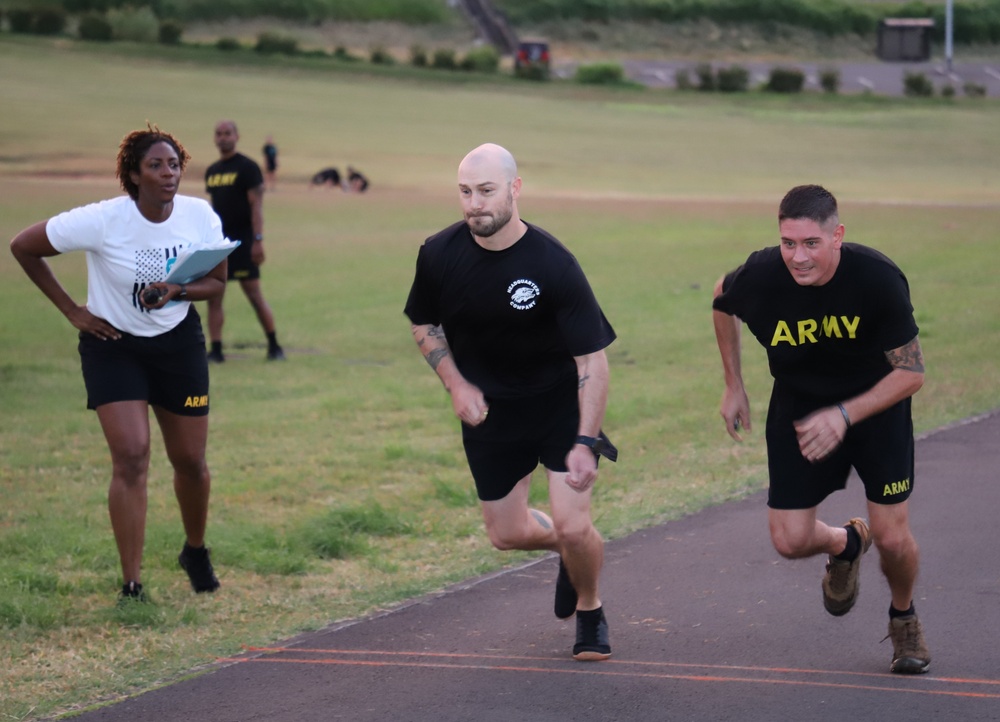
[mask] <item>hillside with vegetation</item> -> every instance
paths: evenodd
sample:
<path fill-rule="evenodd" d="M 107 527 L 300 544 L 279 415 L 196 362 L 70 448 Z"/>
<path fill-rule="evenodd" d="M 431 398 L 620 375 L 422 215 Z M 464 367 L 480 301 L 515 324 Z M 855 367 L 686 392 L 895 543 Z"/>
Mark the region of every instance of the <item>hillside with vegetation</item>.
<path fill-rule="evenodd" d="M 494 5 L 506 17 L 519 35 L 543 35 L 557 42 L 598 45 L 634 45 L 636 50 L 687 52 L 690 46 L 731 44 L 736 51 L 745 51 L 764 42 L 778 47 L 787 41 L 793 54 L 800 38 L 805 46 L 817 44 L 836 55 L 856 45 L 870 47 L 880 20 L 889 17 L 932 18 L 935 22 L 933 41 L 943 43 L 945 28 L 945 0 L 665 0 L 494 0 Z M 267 0 L 15 0 L 0 0 L 4 30 L 42 34 L 74 33 L 83 24 L 141 16 L 172 27 L 168 35 L 198 35 L 206 27 L 231 27 L 240 23 L 269 24 L 278 27 L 295 26 L 305 34 L 320 35 L 351 31 L 384 45 L 403 36 L 467 40 L 470 31 L 457 4 L 451 0 Z M 1000 45 L 1000 0 L 955 0 L 953 40 L 958 45 L 987 47 Z"/>

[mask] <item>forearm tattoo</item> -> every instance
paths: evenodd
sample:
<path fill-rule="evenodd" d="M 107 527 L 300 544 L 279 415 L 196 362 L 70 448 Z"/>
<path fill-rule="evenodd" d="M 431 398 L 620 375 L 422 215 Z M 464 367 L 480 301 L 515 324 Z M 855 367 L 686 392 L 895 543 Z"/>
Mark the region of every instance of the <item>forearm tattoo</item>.
<path fill-rule="evenodd" d="M 417 343 L 421 350 L 424 351 L 425 342 L 427 338 L 434 338 L 439 339 L 443 346 L 439 346 L 428 351 L 424 355 L 425 359 L 432 369 L 436 370 L 443 358 L 449 354 L 449 350 L 443 329 L 440 325 L 428 327 L 426 335 L 419 338 Z"/>
<path fill-rule="evenodd" d="M 588 373 L 583 376 L 579 377 L 578 384 L 578 390 L 583 389 L 590 377 Z"/>
<path fill-rule="evenodd" d="M 886 357 L 892 367 L 896 369 L 920 373 L 924 373 L 924 363 L 921 349 L 918 338 L 914 337 L 911 341 L 899 348 L 886 352 Z"/>
<path fill-rule="evenodd" d="M 447 348 L 441 348 L 437 349 L 434 349 L 425 355 L 425 359 L 432 369 L 436 370 L 443 358 L 447 356 L 449 352 Z"/>

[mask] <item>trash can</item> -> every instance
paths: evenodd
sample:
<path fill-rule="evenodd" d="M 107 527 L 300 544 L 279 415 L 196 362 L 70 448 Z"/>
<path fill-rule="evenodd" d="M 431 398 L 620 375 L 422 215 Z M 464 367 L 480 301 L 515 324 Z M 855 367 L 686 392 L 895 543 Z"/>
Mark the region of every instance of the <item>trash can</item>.
<path fill-rule="evenodd" d="M 934 20 L 929 18 L 886 18 L 879 22 L 877 37 L 877 56 L 883 61 L 926 61 L 930 59 L 931 51 L 931 32 L 934 27 Z"/>

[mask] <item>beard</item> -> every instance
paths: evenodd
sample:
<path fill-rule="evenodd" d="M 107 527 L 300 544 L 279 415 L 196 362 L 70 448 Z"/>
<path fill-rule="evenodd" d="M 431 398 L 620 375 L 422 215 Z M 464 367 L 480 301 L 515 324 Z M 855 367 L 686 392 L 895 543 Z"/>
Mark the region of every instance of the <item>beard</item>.
<path fill-rule="evenodd" d="M 475 236 L 485 238 L 490 237 L 507 225 L 511 220 L 513 213 L 513 198 L 509 195 L 507 204 L 501 208 L 494 214 L 488 214 L 471 216 L 467 214 L 466 221 Z"/>

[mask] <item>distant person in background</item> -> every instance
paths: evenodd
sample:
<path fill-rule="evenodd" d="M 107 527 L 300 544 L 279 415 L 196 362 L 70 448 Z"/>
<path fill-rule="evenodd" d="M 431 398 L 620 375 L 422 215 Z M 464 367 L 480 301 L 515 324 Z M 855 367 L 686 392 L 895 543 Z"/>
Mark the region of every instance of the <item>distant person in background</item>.
<path fill-rule="evenodd" d="M 285 355 L 277 340 L 273 314 L 262 293 L 259 267 L 265 260 L 263 241 L 263 179 L 260 168 L 253 160 L 236 151 L 239 136 L 236 125 L 232 120 L 223 120 L 216 124 L 214 138 L 221 158 L 207 168 L 205 175 L 206 189 L 211 198 L 213 208 L 222 220 L 223 232 L 228 239 L 241 241 L 241 245 L 228 257 L 228 280 L 239 280 L 242 289 L 254 310 L 266 335 L 268 348 L 266 358 L 271 361 L 285 360 Z M 222 339 L 224 320 L 223 293 L 208 300 L 208 323 L 211 346 L 207 359 L 212 363 L 225 362 Z"/>
<path fill-rule="evenodd" d="M 348 166 L 347 171 L 347 181 L 349 190 L 353 192 L 365 192 L 369 186 L 369 181 L 364 175 L 351 166 Z"/>
<path fill-rule="evenodd" d="M 833 616 L 848 614 L 858 597 L 860 564 L 873 542 L 878 549 L 891 597 L 887 627 L 893 646 L 891 673 L 925 673 L 931 659 L 912 600 L 919 564 L 919 549 L 910 529 L 908 501 L 913 488 L 914 450 L 911 398 L 924 384 L 924 363 L 906 277 L 890 259 L 870 247 L 845 242 L 835 197 L 819 185 L 793 187 L 781 201 L 778 213 L 780 244 L 752 253 L 742 265 L 720 278 L 714 290 L 713 320 L 724 369 L 725 388 L 720 409 L 728 435 L 741 442 L 740 428 L 751 430 L 750 406 L 741 371 L 740 330 L 743 322 L 766 350 L 773 382 L 765 430 L 769 472 L 769 524 L 772 543 L 780 555 L 793 559 L 827 554 L 826 572 L 821 584 L 824 607 Z M 818 519 L 818 506 L 827 496 L 845 487 L 853 466 L 865 488 L 870 522 L 857 516 L 842 526 L 830 526 Z"/>
<path fill-rule="evenodd" d="M 267 189 L 273 191 L 276 187 L 276 171 L 278 166 L 277 159 L 278 151 L 271 135 L 267 135 L 265 144 L 262 149 L 265 161 L 265 168 L 267 184 Z"/>
<path fill-rule="evenodd" d="M 318 172 L 312 177 L 310 182 L 312 186 L 319 186 L 326 185 L 340 189 L 341 187 L 341 175 L 337 168 L 329 167 Z"/>
<path fill-rule="evenodd" d="M 119 604 L 147 600 L 140 577 L 145 535 L 150 438 L 149 407 L 153 409 L 173 472 L 173 484 L 186 537 L 179 559 L 195 592 L 213 592 L 219 587 L 205 543 L 211 477 L 206 461 L 209 403 L 209 378 L 200 319 L 192 301 L 221 296 L 225 286 L 225 260 L 205 276 L 185 285 L 163 283 L 170 260 L 191 243 L 220 242 L 223 233 L 218 217 L 204 200 L 176 194 L 190 156 L 177 139 L 153 126 L 126 135 L 117 156 L 117 176 L 127 195 L 71 210 L 22 230 L 11 242 L 11 251 L 28 276 L 79 332 L 79 350 L 89 409 L 95 409 L 110 451 L 112 471 L 107 503 L 124 579 Z M 73 251 L 84 251 L 87 258 L 88 284 L 86 305 L 77 305 L 57 280 L 45 258 Z M 152 286 L 163 294 L 148 306 L 142 292 Z"/>

